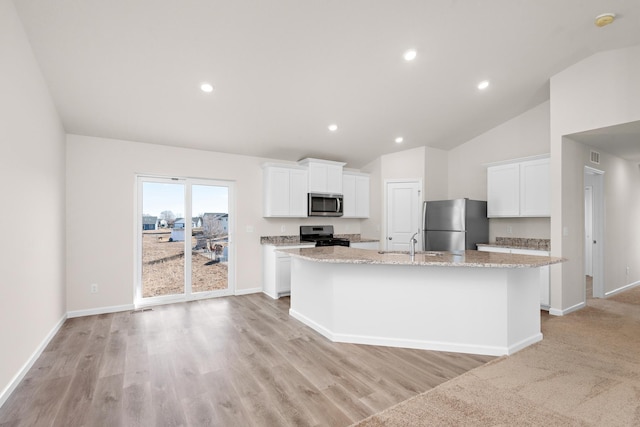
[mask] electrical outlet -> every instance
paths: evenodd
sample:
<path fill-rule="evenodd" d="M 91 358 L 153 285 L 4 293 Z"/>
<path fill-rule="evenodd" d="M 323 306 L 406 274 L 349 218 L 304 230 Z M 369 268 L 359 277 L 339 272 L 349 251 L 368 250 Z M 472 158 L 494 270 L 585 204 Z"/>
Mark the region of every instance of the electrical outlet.
<path fill-rule="evenodd" d="M 281 232 L 285 232 L 286 230 L 286 226 L 284 225 L 282 225 L 280 229 Z"/>
<path fill-rule="evenodd" d="M 630 268 L 628 265 L 626 268 L 626 275 L 629 276 L 630 272 Z"/>
<path fill-rule="evenodd" d="M 90 292 L 93 293 L 98 293 L 98 284 L 91 284 L 90 287 Z"/>
<path fill-rule="evenodd" d="M 508 234 L 512 234 L 512 226 L 507 226 L 506 229 L 506 233 Z"/>
<path fill-rule="evenodd" d="M 247 225 L 246 228 L 246 232 L 248 233 L 252 233 L 254 232 L 254 228 L 253 226 Z"/>

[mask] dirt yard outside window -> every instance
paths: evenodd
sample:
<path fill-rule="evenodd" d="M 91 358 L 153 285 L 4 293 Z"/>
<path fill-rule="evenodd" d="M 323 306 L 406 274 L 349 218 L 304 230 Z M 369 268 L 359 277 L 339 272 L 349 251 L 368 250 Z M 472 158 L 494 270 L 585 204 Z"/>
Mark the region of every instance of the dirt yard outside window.
<path fill-rule="evenodd" d="M 170 230 L 143 231 L 142 254 L 142 297 L 149 297 L 160 296 L 184 293 L 184 241 L 170 242 Z M 192 250 L 192 292 L 201 292 L 224 289 L 228 288 L 228 273 L 227 262 L 216 262 L 215 257 L 212 253 L 205 250 Z M 191 247 L 196 247 L 196 239 L 192 237 Z"/>

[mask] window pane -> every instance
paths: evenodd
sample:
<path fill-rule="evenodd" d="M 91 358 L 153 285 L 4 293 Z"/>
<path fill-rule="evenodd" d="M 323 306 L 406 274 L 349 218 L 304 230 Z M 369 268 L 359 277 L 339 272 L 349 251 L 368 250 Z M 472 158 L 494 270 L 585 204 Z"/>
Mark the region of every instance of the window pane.
<path fill-rule="evenodd" d="M 224 186 L 202 185 L 192 185 L 192 211 L 195 215 L 192 219 L 193 232 L 192 243 L 192 293 L 228 289 L 228 232 L 229 226 L 228 187 Z"/>

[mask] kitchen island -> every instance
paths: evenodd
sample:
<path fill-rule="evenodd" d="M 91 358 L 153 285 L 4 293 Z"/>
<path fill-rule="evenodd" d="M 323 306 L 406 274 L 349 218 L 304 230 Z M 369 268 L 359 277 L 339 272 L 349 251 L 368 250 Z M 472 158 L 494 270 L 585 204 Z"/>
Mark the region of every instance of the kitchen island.
<path fill-rule="evenodd" d="M 539 287 L 539 268 L 564 261 L 560 258 L 468 251 L 458 254 L 443 252 L 418 252 L 413 260 L 407 253 L 382 252 L 334 246 L 322 248 L 294 249 L 283 251 L 291 255 L 291 302 L 290 315 L 314 329 L 332 341 L 491 355 L 511 354 L 542 339 L 540 328 Z"/>

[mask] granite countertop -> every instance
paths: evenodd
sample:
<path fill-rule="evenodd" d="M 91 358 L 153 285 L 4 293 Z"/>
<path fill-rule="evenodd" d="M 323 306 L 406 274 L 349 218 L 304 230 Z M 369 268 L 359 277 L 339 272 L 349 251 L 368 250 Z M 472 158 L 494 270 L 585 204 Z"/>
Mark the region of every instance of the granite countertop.
<path fill-rule="evenodd" d="M 526 249 L 533 250 L 550 251 L 550 239 L 527 238 L 509 237 L 496 237 L 495 243 L 478 244 L 478 246 L 482 246 L 497 247 L 515 249 Z"/>
<path fill-rule="evenodd" d="M 298 235 L 293 235 L 289 236 L 261 236 L 260 241 L 261 245 L 285 246 L 308 245 L 313 245 L 313 242 L 301 242 Z M 337 234 L 333 237 L 347 239 L 351 242 L 355 243 L 366 242 L 379 242 L 379 239 L 373 239 L 363 238 L 358 234 Z"/>
<path fill-rule="evenodd" d="M 282 252 L 290 254 L 291 256 L 311 261 L 326 263 L 357 264 L 400 265 L 459 267 L 515 268 L 539 267 L 566 261 L 562 258 L 531 255 L 519 255 L 476 251 L 470 250 L 460 254 L 433 251 L 427 252 L 417 252 L 413 262 L 407 252 L 381 252 L 373 250 L 358 249 L 347 247 L 333 246 L 331 247 L 305 248 L 284 250 Z"/>
<path fill-rule="evenodd" d="M 543 249 L 541 248 L 522 245 L 509 245 L 501 244 L 493 243 L 495 244 L 486 243 L 484 244 L 480 243 L 476 245 L 479 247 L 483 246 L 488 247 L 504 248 L 513 249 L 522 249 L 529 250 L 544 251 L 549 252 L 549 249 Z"/>

